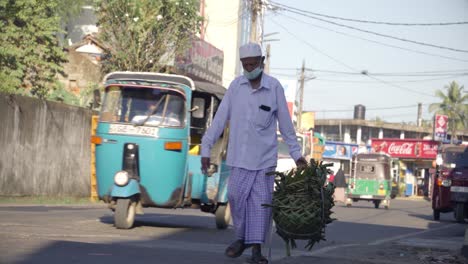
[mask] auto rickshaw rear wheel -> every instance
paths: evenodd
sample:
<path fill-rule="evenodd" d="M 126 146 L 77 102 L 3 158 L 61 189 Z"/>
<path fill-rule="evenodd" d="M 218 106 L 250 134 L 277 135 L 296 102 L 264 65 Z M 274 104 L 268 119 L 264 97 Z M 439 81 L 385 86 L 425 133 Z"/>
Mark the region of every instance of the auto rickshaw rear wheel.
<path fill-rule="evenodd" d="M 228 226 L 230 222 L 231 218 L 231 212 L 229 204 L 225 204 L 227 205 L 219 205 L 215 213 L 215 215 L 216 225 L 218 229 L 226 229 Z"/>
<path fill-rule="evenodd" d="M 455 206 L 454 210 L 454 214 L 455 218 L 458 223 L 462 223 L 464 222 L 465 214 L 465 208 L 464 203 L 456 203 Z"/>
<path fill-rule="evenodd" d="M 118 199 L 114 215 L 114 223 L 117 229 L 128 229 L 132 227 L 134 223 L 136 210 L 136 202 L 132 199 L 128 198 L 126 199 Z"/>
<path fill-rule="evenodd" d="M 374 200 L 373 203 L 374 203 L 374 207 L 377 209 L 378 209 L 381 202 L 380 200 Z"/>

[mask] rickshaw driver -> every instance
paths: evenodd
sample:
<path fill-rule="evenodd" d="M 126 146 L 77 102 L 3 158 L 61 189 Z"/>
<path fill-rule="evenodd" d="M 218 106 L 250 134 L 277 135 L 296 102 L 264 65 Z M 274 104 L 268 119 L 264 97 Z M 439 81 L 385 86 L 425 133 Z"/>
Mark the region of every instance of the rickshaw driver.
<path fill-rule="evenodd" d="M 250 43 L 240 47 L 239 53 L 244 72 L 243 76 L 237 77 L 230 85 L 218 109 L 211 126 L 202 138 L 202 172 L 206 173 L 210 165 L 210 153 L 211 149 L 229 121 L 229 141 L 226 164 L 230 167 L 230 174 L 228 184 L 228 199 L 231 209 L 234 227 L 236 232 L 237 240 L 227 247 L 225 255 L 232 258 L 239 257 L 246 248 L 252 247 L 252 257 L 248 260 L 252 263 L 267 264 L 268 260 L 261 254 L 261 246 L 265 241 L 270 229 L 271 208 L 263 207 L 262 204 L 271 204 L 274 181 L 274 176 L 266 176 L 268 172 L 275 170 L 277 163 L 277 126 L 289 148 L 289 152 L 298 167 L 306 166 L 307 162 L 301 155 L 301 148 L 298 143 L 287 105 L 283 89 L 279 81 L 263 72 L 263 64 L 264 60 L 260 45 L 254 43 Z"/>
<path fill-rule="evenodd" d="M 147 120 L 143 123 L 150 125 L 159 125 L 180 126 L 182 123 L 184 106 L 184 101 L 180 98 L 173 95 L 157 95 L 156 97 L 152 96 L 147 98 L 139 103 L 144 112 L 142 116 L 134 116 L 131 122 L 138 123 L 143 120 Z M 165 102 L 167 97 L 168 100 L 167 105 Z"/>

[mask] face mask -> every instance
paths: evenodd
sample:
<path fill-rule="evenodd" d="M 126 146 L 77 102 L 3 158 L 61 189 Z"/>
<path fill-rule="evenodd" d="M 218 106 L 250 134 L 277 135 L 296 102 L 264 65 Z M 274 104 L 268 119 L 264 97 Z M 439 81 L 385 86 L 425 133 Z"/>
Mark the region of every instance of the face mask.
<path fill-rule="evenodd" d="M 257 78 L 263 71 L 263 70 L 259 65 L 258 67 L 251 71 L 252 72 L 247 72 L 245 69 L 243 75 L 249 80 L 253 80 Z"/>

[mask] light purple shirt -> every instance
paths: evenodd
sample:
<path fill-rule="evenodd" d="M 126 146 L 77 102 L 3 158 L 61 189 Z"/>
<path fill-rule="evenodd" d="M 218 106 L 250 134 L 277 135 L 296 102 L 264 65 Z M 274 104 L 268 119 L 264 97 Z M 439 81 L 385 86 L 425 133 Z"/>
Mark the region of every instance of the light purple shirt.
<path fill-rule="evenodd" d="M 211 126 L 203 136 L 201 153 L 202 157 L 210 157 L 211 148 L 221 135 L 227 123 L 229 123 L 229 136 L 227 158 L 226 162 L 228 166 L 242 168 L 250 170 L 259 170 L 277 166 L 277 127 L 288 146 L 291 157 L 296 161 L 301 157 L 301 148 L 297 142 L 296 134 L 290 116 L 283 88 L 277 79 L 263 73 L 259 89 L 252 89 L 249 81 L 243 76 L 237 77 L 230 85 L 217 111 Z M 264 105 L 263 109 L 259 108 Z"/>

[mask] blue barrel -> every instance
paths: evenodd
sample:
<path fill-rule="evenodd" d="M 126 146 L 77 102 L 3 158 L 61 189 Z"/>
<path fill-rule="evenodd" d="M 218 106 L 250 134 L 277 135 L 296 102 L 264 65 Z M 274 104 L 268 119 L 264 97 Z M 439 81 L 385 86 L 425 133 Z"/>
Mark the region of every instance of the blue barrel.
<path fill-rule="evenodd" d="M 408 196 L 412 196 L 413 194 L 413 184 L 409 183 L 406 184 L 406 188 L 405 195 Z"/>

